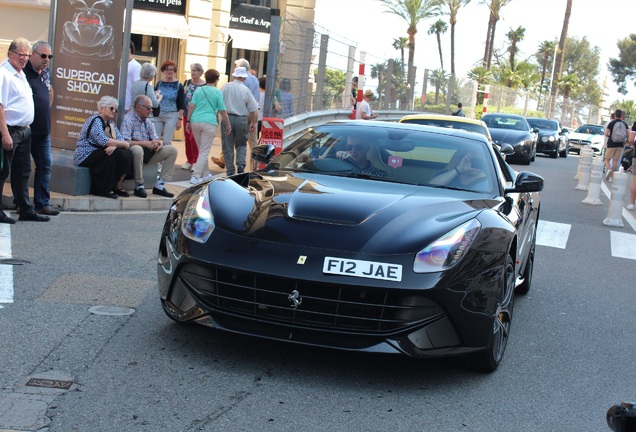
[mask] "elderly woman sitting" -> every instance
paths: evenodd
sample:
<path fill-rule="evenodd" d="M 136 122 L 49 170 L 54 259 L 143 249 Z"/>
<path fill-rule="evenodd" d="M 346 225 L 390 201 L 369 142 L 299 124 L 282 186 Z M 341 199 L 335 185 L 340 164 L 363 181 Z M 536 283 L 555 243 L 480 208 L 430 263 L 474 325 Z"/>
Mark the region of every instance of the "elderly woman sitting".
<path fill-rule="evenodd" d="M 141 66 L 140 73 L 140 80 L 135 81 L 131 87 L 131 101 L 134 101 L 137 96 L 141 95 L 145 95 L 150 98 L 151 102 L 153 108 L 157 108 L 161 102 L 163 95 L 156 93 L 154 87 L 151 83 L 156 78 L 157 67 L 150 63 L 145 63 Z"/>
<path fill-rule="evenodd" d="M 129 195 L 122 187 L 122 183 L 126 177 L 133 174 L 133 156 L 128 142 L 124 141 L 114 122 L 118 111 L 118 100 L 109 96 L 104 96 L 97 103 L 98 113 L 89 117 L 82 128 L 75 151 L 74 161 L 76 165 L 89 168 L 91 175 L 91 194 L 115 199 L 119 196 L 128 197 Z"/>

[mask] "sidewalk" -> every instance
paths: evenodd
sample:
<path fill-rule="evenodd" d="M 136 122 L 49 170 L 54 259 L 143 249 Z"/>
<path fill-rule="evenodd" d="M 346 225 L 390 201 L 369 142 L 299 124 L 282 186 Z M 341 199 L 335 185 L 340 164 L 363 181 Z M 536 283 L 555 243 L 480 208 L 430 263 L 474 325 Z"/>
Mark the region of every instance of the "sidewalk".
<path fill-rule="evenodd" d="M 151 190 L 148 190 L 148 198 L 140 198 L 133 196 L 131 191 L 131 197 L 113 199 L 91 195 L 74 196 L 51 192 L 50 205 L 62 211 L 79 211 L 83 212 L 100 211 L 160 211 L 169 209 L 172 203 L 172 199 L 153 195 Z M 166 188 L 176 196 L 190 185 L 191 171 L 181 169 L 182 165 L 186 163 L 185 148 L 185 141 L 181 140 L 172 142 L 179 150 L 172 181 L 166 184 Z M 10 213 L 7 209 L 14 209 L 12 194 L 9 179 L 6 180 L 2 193 L 2 203 L 6 214 Z M 219 157 L 221 150 L 220 130 L 216 136 L 210 154 L 212 156 Z M 225 172 L 209 160 L 210 171 L 213 176 L 224 175 Z M 33 189 L 30 187 L 30 198 L 33 199 Z M 16 218 L 15 214 L 9 216 Z"/>

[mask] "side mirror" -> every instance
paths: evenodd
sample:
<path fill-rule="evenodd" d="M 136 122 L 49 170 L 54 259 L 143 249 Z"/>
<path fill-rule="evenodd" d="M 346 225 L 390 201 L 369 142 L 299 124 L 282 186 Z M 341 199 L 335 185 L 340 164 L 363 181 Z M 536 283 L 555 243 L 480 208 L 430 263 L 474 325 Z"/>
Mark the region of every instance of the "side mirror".
<path fill-rule="evenodd" d="M 509 188 L 504 191 L 507 193 L 535 192 L 543 191 L 544 184 L 544 180 L 542 177 L 530 172 L 524 171 L 518 173 L 515 183 L 513 188 Z"/>
<path fill-rule="evenodd" d="M 502 143 L 500 146 L 500 152 L 505 155 L 511 155 L 515 153 L 515 150 L 513 146 L 511 145 L 506 143 Z"/>
<path fill-rule="evenodd" d="M 535 133 L 539 133 L 540 131 L 540 129 L 535 127 L 533 129 L 532 127 L 532 132 Z"/>
<path fill-rule="evenodd" d="M 570 130 L 566 128 L 563 128 L 561 134 L 566 134 L 570 132 Z"/>
<path fill-rule="evenodd" d="M 270 162 L 273 157 L 275 153 L 275 147 L 271 144 L 261 144 L 263 145 L 258 145 L 254 147 L 251 153 L 251 157 L 258 162 L 266 164 Z"/>

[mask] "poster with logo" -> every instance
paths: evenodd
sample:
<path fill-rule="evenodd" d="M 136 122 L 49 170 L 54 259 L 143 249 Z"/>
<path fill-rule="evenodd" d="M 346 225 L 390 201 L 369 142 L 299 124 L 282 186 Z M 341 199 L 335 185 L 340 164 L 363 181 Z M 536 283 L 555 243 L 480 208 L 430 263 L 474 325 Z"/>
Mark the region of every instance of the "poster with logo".
<path fill-rule="evenodd" d="M 50 9 L 56 11 L 54 32 L 53 65 L 51 72 L 51 82 L 54 92 L 54 97 L 51 113 L 51 142 L 53 147 L 70 149 L 74 149 L 82 127 L 88 117 L 97 112 L 97 101 L 106 95 L 118 98 L 118 93 L 124 26 L 123 18 L 126 7 L 126 0 L 54 0 L 56 7 Z"/>

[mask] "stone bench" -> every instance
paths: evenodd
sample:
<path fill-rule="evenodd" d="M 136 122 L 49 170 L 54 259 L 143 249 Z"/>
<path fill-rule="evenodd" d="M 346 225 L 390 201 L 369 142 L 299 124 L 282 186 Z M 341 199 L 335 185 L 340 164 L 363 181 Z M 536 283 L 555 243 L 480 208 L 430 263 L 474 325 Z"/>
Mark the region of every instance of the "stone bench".
<path fill-rule="evenodd" d="M 50 191 L 75 196 L 90 194 L 90 185 L 91 181 L 89 168 L 83 167 L 79 167 L 74 164 L 74 151 L 61 149 L 53 149 L 53 160 L 51 178 L 49 187 Z M 156 183 L 157 169 L 157 165 L 144 165 L 143 172 L 143 176 L 146 189 L 152 189 Z M 129 191 L 134 190 L 134 180 L 125 180 L 123 187 Z M 33 187 L 33 174 L 31 176 L 29 185 Z M 36 169 L 32 166 L 32 172 Z"/>

